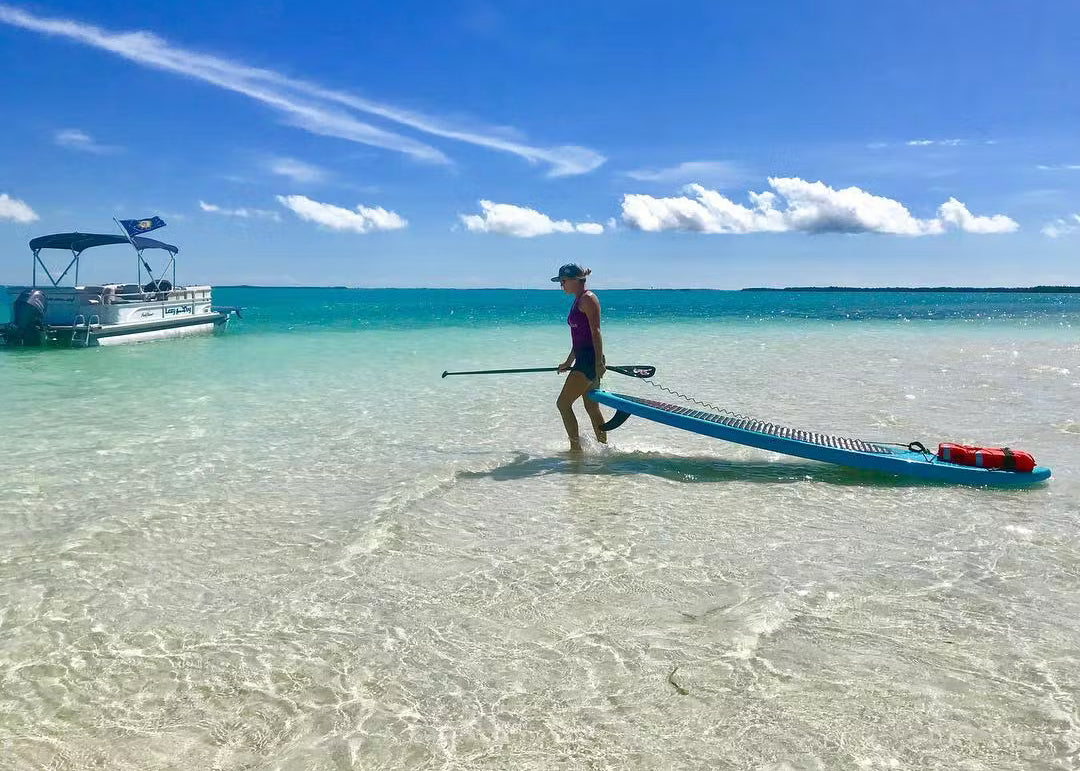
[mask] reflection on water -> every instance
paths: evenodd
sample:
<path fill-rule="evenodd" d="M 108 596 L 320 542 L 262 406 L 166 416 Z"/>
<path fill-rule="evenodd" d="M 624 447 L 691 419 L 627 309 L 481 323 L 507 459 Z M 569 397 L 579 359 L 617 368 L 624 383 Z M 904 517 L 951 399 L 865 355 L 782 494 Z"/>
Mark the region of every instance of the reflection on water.
<path fill-rule="evenodd" d="M 495 328 L 272 331 L 0 360 L 0 433 L 6 438 L 0 502 L 0 767 L 16 769 L 329 768 L 1077 768 L 1080 764 L 1078 666 L 1080 476 L 1075 461 L 1076 343 L 1060 330 L 946 324 L 929 331 L 904 325 L 696 324 L 680 323 L 610 327 L 611 354 L 656 365 L 660 382 L 742 411 L 824 431 L 889 440 L 948 439 L 1027 448 L 1056 472 L 1049 484 L 1026 492 L 950 487 L 800 461 L 633 420 L 579 458 L 567 455 L 555 406 L 558 376 L 440 381 L 443 369 L 530 366 L 564 355 L 565 329 L 503 323 Z M 649 385 L 626 378 L 619 389 L 646 395 Z"/>

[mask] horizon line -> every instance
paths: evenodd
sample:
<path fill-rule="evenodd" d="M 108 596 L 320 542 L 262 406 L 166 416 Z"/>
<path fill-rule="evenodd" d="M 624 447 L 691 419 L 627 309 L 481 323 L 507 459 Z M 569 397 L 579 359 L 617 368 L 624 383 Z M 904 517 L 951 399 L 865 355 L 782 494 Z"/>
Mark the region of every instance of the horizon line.
<path fill-rule="evenodd" d="M 756 286 L 736 288 L 722 288 L 703 286 L 665 287 L 648 286 L 634 287 L 601 287 L 601 291 L 704 291 L 727 292 L 934 292 L 1033 293 L 1080 293 L 1080 285 L 1054 284 L 1042 284 L 1023 286 L 962 286 L 958 285 L 890 286 L 864 286 L 818 285 L 772 287 L 768 286 Z M 505 286 L 415 286 L 327 284 L 265 284 L 227 283 L 223 284 L 210 284 L 213 289 L 325 289 L 409 291 L 428 290 L 471 291 L 559 291 L 559 287 Z M 26 283 L 0 283 L 0 289 L 32 288 Z M 39 285 L 35 288 L 47 289 L 52 287 Z M 71 288 L 66 286 L 56 288 Z"/>

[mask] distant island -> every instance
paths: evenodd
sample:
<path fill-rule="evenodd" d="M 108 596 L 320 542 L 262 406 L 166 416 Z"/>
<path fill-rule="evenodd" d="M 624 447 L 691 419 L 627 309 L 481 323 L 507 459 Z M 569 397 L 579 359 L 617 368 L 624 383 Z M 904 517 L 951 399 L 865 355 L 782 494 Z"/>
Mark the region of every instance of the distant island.
<path fill-rule="evenodd" d="M 748 287 L 740 291 L 771 292 L 922 292 L 945 293 L 1023 293 L 1027 294 L 1042 293 L 1080 293 L 1080 286 L 1044 286 L 1022 287 L 857 287 L 830 286 L 826 287 Z"/>

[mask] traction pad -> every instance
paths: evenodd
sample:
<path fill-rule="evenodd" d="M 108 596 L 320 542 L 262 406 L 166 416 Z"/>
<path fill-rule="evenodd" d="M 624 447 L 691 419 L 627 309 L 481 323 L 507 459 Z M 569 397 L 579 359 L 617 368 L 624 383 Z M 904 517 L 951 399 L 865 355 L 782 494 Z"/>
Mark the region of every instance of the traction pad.
<path fill-rule="evenodd" d="M 670 413 L 689 417 L 737 429 L 794 440 L 816 445 L 874 454 L 895 454 L 895 451 L 887 446 L 857 439 L 827 435 L 779 425 L 770 422 L 738 416 L 727 416 L 622 394 L 613 394 L 620 398 Z M 612 430 L 625 422 L 629 414 L 618 410 L 615 416 L 604 425 L 605 430 Z"/>

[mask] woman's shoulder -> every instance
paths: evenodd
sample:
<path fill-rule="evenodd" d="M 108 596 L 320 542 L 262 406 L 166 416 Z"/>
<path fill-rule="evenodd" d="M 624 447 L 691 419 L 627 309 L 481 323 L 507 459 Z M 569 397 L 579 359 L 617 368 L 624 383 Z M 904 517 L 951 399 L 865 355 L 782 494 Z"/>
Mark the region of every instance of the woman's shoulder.
<path fill-rule="evenodd" d="M 590 305 L 599 308 L 600 305 L 598 297 L 592 290 L 586 290 L 579 299 L 579 305 Z"/>

